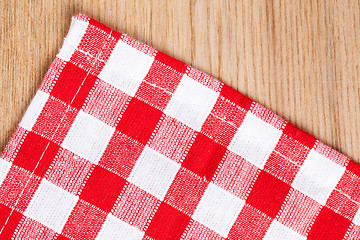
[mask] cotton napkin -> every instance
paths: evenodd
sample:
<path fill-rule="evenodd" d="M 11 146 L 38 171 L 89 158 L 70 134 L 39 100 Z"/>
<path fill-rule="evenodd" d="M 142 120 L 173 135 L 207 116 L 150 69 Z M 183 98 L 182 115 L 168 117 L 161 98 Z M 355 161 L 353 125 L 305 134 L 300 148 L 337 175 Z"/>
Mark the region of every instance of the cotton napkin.
<path fill-rule="evenodd" d="M 313 240 L 360 239 L 360 167 L 348 158 L 325 145 L 314 137 L 284 120 L 264 107 L 221 82 L 173 58 L 122 33 L 118 32 L 83 14 L 74 17 L 62 47 L 52 64 L 16 131 L 6 147 L 0 160 L 0 239 L 151 239 L 155 240 L 180 239 L 269 239 Z"/>

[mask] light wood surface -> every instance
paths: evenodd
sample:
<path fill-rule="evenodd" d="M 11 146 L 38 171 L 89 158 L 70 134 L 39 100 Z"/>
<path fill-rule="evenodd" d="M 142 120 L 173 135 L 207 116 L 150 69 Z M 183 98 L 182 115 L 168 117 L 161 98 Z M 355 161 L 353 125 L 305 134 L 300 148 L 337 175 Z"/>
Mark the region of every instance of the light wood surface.
<path fill-rule="evenodd" d="M 80 11 L 108 25 L 179 59 L 221 80 L 269 108 L 276 113 L 358 162 L 360 158 L 360 80 L 360 4 L 357 0 L 339 1 L 286 0 L 282 1 L 260 0 L 253 1 L 227 0 L 182 0 L 154 1 L 132 0 L 123 1 L 77 0 L 15 0 L 11 1 L 0 1 L 0 64 L 0 152 L 15 129 L 60 47 L 69 27 L 71 17 Z"/>

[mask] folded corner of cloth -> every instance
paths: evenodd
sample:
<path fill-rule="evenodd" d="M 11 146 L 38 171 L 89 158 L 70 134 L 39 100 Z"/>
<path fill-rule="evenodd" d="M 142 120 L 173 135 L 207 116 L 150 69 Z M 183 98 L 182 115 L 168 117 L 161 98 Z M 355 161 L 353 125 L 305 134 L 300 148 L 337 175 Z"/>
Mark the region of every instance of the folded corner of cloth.
<path fill-rule="evenodd" d="M 354 162 L 222 82 L 122 33 L 118 32 L 83 14 L 74 17 L 64 42 L 18 127 L 6 147 L 0 160 L 0 239 L 148 239 L 157 240 L 180 239 L 274 239 L 352 240 L 360 239 L 360 167 Z"/>

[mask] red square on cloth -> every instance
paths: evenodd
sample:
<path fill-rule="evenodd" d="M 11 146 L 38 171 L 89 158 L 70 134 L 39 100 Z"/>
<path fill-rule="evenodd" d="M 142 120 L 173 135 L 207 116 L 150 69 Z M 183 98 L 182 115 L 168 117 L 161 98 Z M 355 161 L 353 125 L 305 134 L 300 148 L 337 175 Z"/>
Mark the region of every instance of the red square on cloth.
<path fill-rule="evenodd" d="M 234 153 L 229 152 L 223 162 L 214 180 L 213 179 L 214 183 L 220 186 L 231 193 L 235 195 L 241 199 L 246 199 L 249 194 L 249 191 L 252 189 L 254 181 L 255 181 L 259 171 L 260 171 L 257 167 L 252 164 Z"/>
<path fill-rule="evenodd" d="M 105 61 L 98 58 L 98 57 L 90 55 L 87 53 L 80 50 L 75 50 L 71 57 L 69 62 L 89 73 L 94 76 L 98 76 L 105 64 Z"/>
<path fill-rule="evenodd" d="M 275 148 L 275 151 L 279 154 L 284 158 L 289 161 L 289 160 L 293 163 L 299 166 L 303 164 L 311 149 L 306 146 L 300 142 L 289 136 L 285 134 L 282 134 Z"/>
<path fill-rule="evenodd" d="M 147 223 L 148 223 L 158 207 L 160 205 L 161 201 L 156 198 L 149 193 L 134 185 L 130 183 L 125 187 L 123 194 L 120 195 L 116 202 L 116 205 L 113 209 L 112 214 L 120 219 L 125 222 L 139 229 L 144 231 L 146 228 Z"/>
<path fill-rule="evenodd" d="M 247 199 L 247 203 L 256 208 L 260 210 L 272 218 L 275 218 L 281 207 L 290 189 L 290 186 L 275 177 L 264 171 L 262 171 L 256 180 L 254 186 L 251 191 L 249 196 Z"/>
<path fill-rule="evenodd" d="M 29 132 L 21 146 L 17 155 L 13 163 L 18 166 L 23 168 L 41 177 L 43 177 L 50 165 L 53 160 L 59 149 L 59 146 L 44 138 L 32 132 Z"/>
<path fill-rule="evenodd" d="M 0 239 L 6 239 L 7 237 L 12 235 L 20 222 L 21 218 L 22 218 L 22 214 L 21 214 L 15 210 L 13 212 L 11 208 L 6 206 L 7 205 L 0 204 L 0 223 L 3 227 L 1 228 Z"/>
<path fill-rule="evenodd" d="M 167 104 L 170 100 L 172 95 L 167 91 L 156 86 L 143 81 L 139 87 L 138 91 L 136 93 L 135 97 L 160 110 L 164 110 Z"/>
<path fill-rule="evenodd" d="M 220 240 L 224 240 L 226 239 L 211 229 L 200 223 L 196 221 L 192 221 L 194 222 L 190 223 L 185 234 L 185 236 L 183 239 L 189 240 L 202 238 L 207 239 Z"/>
<path fill-rule="evenodd" d="M 54 97 L 50 96 L 34 125 L 32 130 L 42 136 L 60 145 L 62 143 L 75 119 L 78 112 L 78 110 L 68 105 L 62 101 L 57 99 Z"/>
<path fill-rule="evenodd" d="M 147 104 L 135 98 L 132 98 L 121 119 L 119 123 L 116 128 L 116 129 L 138 141 L 141 143 L 146 144 L 154 130 L 161 117 L 162 112 Z"/>
<path fill-rule="evenodd" d="M 67 191 L 75 195 L 79 195 L 79 192 L 82 188 L 87 176 L 92 168 L 93 164 L 89 161 L 80 157 L 65 149 L 61 149 L 58 154 L 55 158 L 45 178 L 49 181 Z"/>
<path fill-rule="evenodd" d="M 86 71 L 70 63 L 67 63 L 62 71 L 58 80 L 57 80 L 51 93 L 51 95 L 73 106 L 78 109 L 82 106 L 90 90 L 95 83 L 95 77 L 90 74 L 88 75 Z"/>
<path fill-rule="evenodd" d="M 358 202 L 360 201 L 360 175 L 355 174 L 353 171 L 346 170 L 343 175 L 341 179 L 339 181 L 336 187 L 337 190 L 344 194 L 353 201 Z M 352 168 L 347 168 L 350 169 Z"/>
<path fill-rule="evenodd" d="M 289 160 L 281 154 L 280 154 L 275 151 L 269 156 L 269 157 L 264 167 L 264 170 L 270 173 L 286 183 L 291 184 L 294 179 L 300 168 L 300 166 Z"/>
<path fill-rule="evenodd" d="M 185 73 L 185 72 L 187 68 L 186 64 L 166 54 L 162 52 L 158 51 L 156 55 L 155 60 L 176 71 L 181 74 L 181 73 Z"/>
<path fill-rule="evenodd" d="M 188 216 L 176 209 L 165 203 L 162 203 L 157 211 L 150 224 L 145 234 L 154 239 L 164 240 L 171 239 L 180 239 L 188 224 L 190 220 Z"/>
<path fill-rule="evenodd" d="M 330 195 L 326 203 L 326 206 L 335 212 L 340 214 L 345 217 L 351 220 L 356 216 L 356 214 L 360 207 L 358 203 L 352 200 L 346 195 L 340 192 L 335 190 Z"/>
<path fill-rule="evenodd" d="M 78 47 L 79 49 L 88 54 L 101 60 L 106 61 L 115 45 L 121 35 L 114 33 L 116 32 L 104 31 L 104 26 L 99 25 L 93 22 L 94 26 L 90 24 L 85 33 Z"/>
<path fill-rule="evenodd" d="M 36 175 L 32 175 L 29 171 L 15 165 L 13 165 L 9 170 L 6 176 L 3 180 L 0 189 L 1 194 L 0 197 L 0 203 L 12 208 L 22 213 L 25 211 L 41 181 L 41 178 Z"/>
<path fill-rule="evenodd" d="M 342 239 L 351 223 L 351 221 L 340 215 L 334 212 L 330 209 L 324 206 L 315 220 L 314 224 L 311 229 L 308 235 L 308 239 L 313 240 L 331 240 Z"/>
<path fill-rule="evenodd" d="M 230 231 L 228 238 L 229 240 L 242 239 L 262 239 L 269 227 L 272 221 L 270 217 L 264 214 L 260 211 L 250 205 L 245 205 L 238 217 L 235 223 Z"/>
<path fill-rule="evenodd" d="M 209 115 L 204 124 L 202 127 L 201 132 L 209 136 L 213 136 L 213 139 L 217 142 L 218 142 L 224 146 L 228 146 L 236 132 L 237 128 L 231 124 L 225 121 L 217 116 L 213 115 Z"/>
<path fill-rule="evenodd" d="M 106 218 L 107 214 L 98 208 L 84 201 L 80 200 L 76 205 L 66 223 L 62 231 L 62 235 L 69 236 L 70 239 L 94 239 L 100 230 Z"/>
<path fill-rule="evenodd" d="M 170 93 L 173 93 L 180 82 L 181 78 L 184 74 L 182 70 L 180 72 L 175 69 L 170 67 L 159 60 L 159 54 L 156 54 L 157 57 L 150 68 L 148 73 L 144 79 L 144 81 L 148 83 L 157 87 L 158 88 Z"/>
<path fill-rule="evenodd" d="M 190 216 L 192 215 L 201 199 L 201 198 L 205 191 L 207 186 L 207 182 L 202 178 L 184 168 L 182 168 L 177 174 L 165 197 L 164 201 L 170 205 L 182 211 Z"/>
<path fill-rule="evenodd" d="M 31 239 L 66 240 L 85 239 L 108 240 L 112 239 L 153 240 L 200 240 L 275 239 L 360 240 L 360 166 L 351 160 L 275 114 L 265 107 L 220 81 L 172 57 L 111 28 L 83 14 L 74 17 L 61 49 L 45 75 L 44 80 L 0 158 L 0 239 Z"/>
<path fill-rule="evenodd" d="M 288 196 L 288 200 L 283 204 L 281 214 L 277 217 L 277 221 L 299 233 L 305 235 L 310 228 L 312 224 L 314 219 L 318 213 L 321 207 L 321 205 L 314 200 L 302 193 L 297 190 L 291 190 Z"/>
<path fill-rule="evenodd" d="M 80 198 L 109 213 L 116 201 L 116 200 L 123 188 L 126 182 L 124 179 L 109 171 L 96 165 L 85 185 L 83 190 L 80 195 Z"/>
<path fill-rule="evenodd" d="M 42 239 L 47 240 L 54 239 L 56 232 L 53 230 L 43 225 L 37 221 L 32 219 L 33 218 L 26 217 L 26 218 L 22 220 L 18 227 L 16 232 L 14 235 L 15 239 Z"/>
<path fill-rule="evenodd" d="M 129 176 L 135 164 L 141 153 L 144 148 L 144 144 L 142 144 L 130 137 L 118 131 L 115 131 L 106 149 L 99 162 L 99 165 L 108 170 L 117 174 L 125 179 Z"/>
<path fill-rule="evenodd" d="M 109 125 L 115 127 L 116 123 L 118 122 L 119 118 L 127 103 L 130 99 L 130 97 L 113 86 L 103 81 L 98 80 L 93 89 L 89 94 L 85 106 L 83 107 L 83 111 L 95 117 Z"/>
<path fill-rule="evenodd" d="M 162 121 L 159 127 L 156 132 L 154 137 L 149 144 L 150 147 L 178 163 L 182 162 L 184 157 L 187 153 L 188 149 L 192 142 L 195 135 L 195 131 L 188 126 L 174 118 L 166 116 Z"/>
<path fill-rule="evenodd" d="M 190 149 L 189 152 L 183 162 L 182 165 L 186 168 L 200 176 L 205 178 L 209 181 L 211 180 L 214 174 L 226 151 L 226 148 L 201 133 L 199 133 L 196 137 L 193 144 Z"/>
<path fill-rule="evenodd" d="M 298 141 L 306 146 L 311 149 L 314 145 L 316 141 L 316 138 L 307 133 L 302 130 L 289 123 L 287 123 L 283 131 L 283 133 L 293 138 L 293 139 Z"/>
<path fill-rule="evenodd" d="M 221 91 L 221 95 L 233 103 L 241 107 L 246 110 L 249 110 L 253 101 L 254 100 L 252 100 L 228 86 L 224 85 Z"/>

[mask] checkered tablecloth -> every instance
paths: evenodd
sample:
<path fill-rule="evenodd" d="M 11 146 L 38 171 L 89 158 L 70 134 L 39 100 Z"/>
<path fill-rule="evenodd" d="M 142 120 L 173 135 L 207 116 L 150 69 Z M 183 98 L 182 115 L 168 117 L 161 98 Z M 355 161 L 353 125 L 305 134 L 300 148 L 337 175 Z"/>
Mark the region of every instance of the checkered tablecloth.
<path fill-rule="evenodd" d="M 292 240 L 311 239 L 315 240 L 360 239 L 360 167 L 352 161 L 223 83 L 177 60 L 124 34 L 117 32 L 87 16 L 80 14 L 74 17 L 62 48 L 47 73 L 44 80 L 0 159 L 0 239 L 131 239 L 151 239 L 155 240 L 180 239 L 281 239 Z"/>

